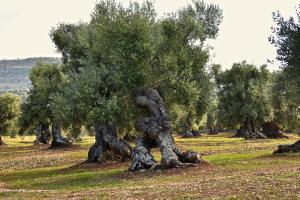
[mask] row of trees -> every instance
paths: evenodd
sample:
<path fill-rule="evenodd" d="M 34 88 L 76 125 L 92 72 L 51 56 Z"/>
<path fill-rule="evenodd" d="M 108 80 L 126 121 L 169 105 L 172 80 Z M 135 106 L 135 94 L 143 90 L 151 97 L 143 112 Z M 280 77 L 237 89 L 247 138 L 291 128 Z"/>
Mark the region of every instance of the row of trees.
<path fill-rule="evenodd" d="M 202 162 L 198 153 L 190 151 L 184 152 L 177 148 L 171 135 L 171 119 L 176 119 L 180 110 L 181 117 L 188 121 L 185 131 L 190 131 L 193 120 L 204 115 L 209 104 L 210 79 L 206 66 L 209 56 L 209 49 L 205 47 L 205 41 L 216 37 L 222 18 L 221 10 L 216 6 L 197 1 L 175 13 L 170 14 L 158 20 L 152 3 L 146 2 L 142 4 L 131 3 L 128 8 L 118 5 L 113 1 L 101 1 L 95 7 L 90 23 L 68 24 L 61 24 L 51 31 L 51 37 L 56 46 L 58 51 L 62 53 L 62 65 L 41 64 L 32 70 L 30 77 L 33 86 L 28 97 L 21 107 L 22 113 L 21 120 L 23 130 L 37 125 L 40 135 L 48 135 L 50 126 L 52 135 L 52 146 L 62 146 L 70 144 L 61 134 L 61 129 L 68 129 L 80 133 L 80 127 L 93 128 L 96 134 L 96 142 L 90 149 L 87 162 L 98 162 L 115 155 L 124 159 L 132 157 L 132 170 L 156 167 L 156 163 L 150 151 L 151 147 L 159 147 L 162 155 L 161 166 L 166 167 L 172 167 Z M 119 138 L 122 134 L 135 130 L 141 135 L 134 149 L 125 141 Z M 48 137 L 38 137 L 46 142 Z"/>
<path fill-rule="evenodd" d="M 296 61 L 291 61 L 282 53 L 290 41 L 287 37 L 295 34 L 281 35 L 287 32 L 288 23 L 294 32 L 298 30 L 294 20 L 285 21 L 279 14 L 274 14 L 274 19 L 278 26 L 270 40 L 278 49 L 279 60 L 285 63 L 283 71 L 271 73 L 263 66 L 258 68 L 245 62 L 234 64 L 230 70 L 222 71 L 218 64 L 208 69 L 209 47 L 205 45 L 207 40 L 216 38 L 222 18 L 222 11 L 216 6 L 197 1 L 177 12 L 158 19 L 152 3 L 147 1 L 142 4 L 132 3 L 126 8 L 111 1 L 100 1 L 96 6 L 89 23 L 67 24 L 60 24 L 51 31 L 51 37 L 62 57 L 62 64 L 39 63 L 30 73 L 32 87 L 26 100 L 21 104 L 19 122 L 20 134 L 30 129 L 36 129 L 37 135 L 36 143 L 48 143 L 52 137 L 51 147 L 68 146 L 72 143 L 62 135 L 62 130 L 69 130 L 74 138 L 78 138 L 83 128 L 94 131 L 96 141 L 89 151 L 87 162 L 96 162 L 117 156 L 123 159 L 132 158 L 131 170 L 137 170 L 157 167 L 150 149 L 158 146 L 162 154 L 161 166 L 166 167 L 173 167 L 202 162 L 200 155 L 193 151 L 183 152 L 175 145 L 171 132 L 190 135 L 194 126 L 207 114 L 207 125 L 215 132 L 216 128 L 237 129 L 238 135 L 247 138 L 261 138 L 282 136 L 274 123 L 285 129 L 294 129 L 299 126 L 299 79 L 294 73 L 299 73 L 296 54 L 290 57 Z M 121 136 L 130 133 L 139 136 L 134 149 Z M 6 117 L 6 121 L 17 120 L 18 112 L 12 117 Z"/>
<path fill-rule="evenodd" d="M 234 64 L 231 69 L 225 71 L 221 71 L 219 66 L 214 66 L 213 69 L 215 83 L 217 88 L 216 93 L 218 100 L 210 109 L 208 115 L 208 125 L 211 127 L 216 127 L 220 129 L 224 128 L 230 130 L 237 129 L 237 137 L 264 139 L 265 138 L 280 138 L 285 136 L 281 134 L 280 130 L 287 132 L 296 131 L 300 126 L 299 104 L 290 99 L 289 94 L 285 92 L 291 89 L 286 78 L 285 73 L 281 71 L 270 73 L 264 65 L 259 68 L 253 65 L 243 62 Z"/>

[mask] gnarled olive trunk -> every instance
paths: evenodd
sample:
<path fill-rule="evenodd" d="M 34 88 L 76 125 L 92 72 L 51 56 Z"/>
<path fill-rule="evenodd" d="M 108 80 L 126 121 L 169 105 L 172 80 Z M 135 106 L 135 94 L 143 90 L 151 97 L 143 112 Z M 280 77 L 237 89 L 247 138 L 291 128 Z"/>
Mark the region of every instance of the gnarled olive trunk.
<path fill-rule="evenodd" d="M 182 136 L 183 138 L 187 138 L 201 136 L 201 135 L 200 131 L 190 129 L 190 130 L 185 131 L 183 135 Z"/>
<path fill-rule="evenodd" d="M 280 153 L 295 153 L 300 152 L 300 140 L 295 143 L 291 145 L 279 145 L 277 150 L 273 153 L 275 154 Z"/>
<path fill-rule="evenodd" d="M 1 134 L 0 136 L 0 145 L 4 145 L 5 144 L 2 139 Z"/>
<path fill-rule="evenodd" d="M 210 135 L 214 135 L 219 133 L 219 132 L 214 126 L 210 126 L 209 129 L 208 135 L 209 134 Z"/>
<path fill-rule="evenodd" d="M 237 130 L 237 134 L 233 137 L 242 137 L 246 139 L 265 139 L 267 138 L 264 134 L 259 131 L 256 125 L 253 121 L 249 120 L 245 120 L 244 124 Z"/>
<path fill-rule="evenodd" d="M 191 151 L 183 152 L 178 149 L 175 144 L 173 138 L 170 133 L 171 126 L 171 122 L 166 112 L 165 105 L 161 97 L 158 92 L 152 89 L 139 89 L 136 93 L 135 100 L 136 104 L 141 107 L 146 108 L 150 114 L 150 117 L 146 117 L 142 119 L 137 121 L 135 125 L 136 130 L 144 133 L 144 138 L 137 140 L 137 144 L 133 151 L 132 156 L 132 163 L 129 169 L 132 170 L 139 170 L 144 169 L 155 168 L 156 163 L 152 155 L 151 156 L 150 148 L 157 146 L 159 147 L 161 154 L 161 168 L 168 168 L 184 166 L 190 166 L 196 163 L 201 163 L 202 161 L 199 154 L 195 152 Z"/>
<path fill-rule="evenodd" d="M 40 123 L 37 125 L 36 132 L 36 140 L 33 142 L 36 144 L 41 144 L 39 143 L 45 144 L 49 144 L 51 136 L 50 129 L 49 131 L 49 126 L 48 124 Z"/>
<path fill-rule="evenodd" d="M 130 158 L 131 152 L 131 147 L 127 142 L 123 140 L 118 138 L 118 134 L 116 125 L 112 123 L 106 123 L 104 124 L 96 124 L 95 127 L 96 134 L 95 135 L 95 143 L 90 149 L 88 153 L 88 158 L 86 162 L 87 163 L 103 162 L 103 161 L 112 159 L 113 158 L 118 157 L 122 159 L 123 160 L 127 160 L 125 159 Z"/>
<path fill-rule="evenodd" d="M 61 131 L 61 127 L 59 125 L 55 124 L 53 124 L 52 127 L 52 139 L 51 146 L 52 148 L 57 147 L 67 147 L 72 145 L 72 143 L 67 139 L 63 137 Z"/>
<path fill-rule="evenodd" d="M 288 138 L 287 136 L 283 135 L 281 131 L 280 130 L 279 126 L 278 126 L 272 122 L 265 122 L 262 126 L 262 133 L 268 138 L 274 139 L 283 138 Z"/>
<path fill-rule="evenodd" d="M 185 120 L 184 131 L 182 135 L 182 137 L 186 137 L 186 138 L 190 137 L 194 137 L 200 135 L 197 131 L 192 130 L 193 119 L 192 114 L 190 111 L 187 115 Z"/>

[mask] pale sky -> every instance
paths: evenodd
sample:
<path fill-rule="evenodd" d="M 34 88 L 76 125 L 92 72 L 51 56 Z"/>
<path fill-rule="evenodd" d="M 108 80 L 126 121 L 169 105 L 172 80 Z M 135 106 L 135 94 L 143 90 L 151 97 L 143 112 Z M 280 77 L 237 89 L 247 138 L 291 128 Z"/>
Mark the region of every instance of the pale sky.
<path fill-rule="evenodd" d="M 73 23 L 80 21 L 86 22 L 90 20 L 90 15 L 97 0 L 0 0 L 0 59 L 6 59 L 21 58 L 43 56 L 61 56 L 55 52 L 55 48 L 50 39 L 49 34 L 51 28 L 60 22 Z M 212 2 L 219 5 L 223 11 L 224 19 L 220 29 L 218 38 L 209 44 L 214 48 L 211 62 L 220 64 L 225 68 L 231 67 L 232 63 L 244 60 L 257 65 L 261 65 L 267 63 L 267 59 L 273 59 L 276 55 L 275 49 L 268 42 L 268 37 L 271 33 L 271 26 L 274 24 L 272 20 L 272 12 L 278 10 L 286 17 L 295 15 L 295 9 L 300 2 L 293 0 L 203 0 L 206 2 Z M 168 12 L 177 10 L 192 0 L 156 0 L 155 5 L 158 12 L 161 15 Z M 129 0 L 120 0 L 117 2 L 128 4 Z M 274 68 L 271 64 L 269 68 Z"/>

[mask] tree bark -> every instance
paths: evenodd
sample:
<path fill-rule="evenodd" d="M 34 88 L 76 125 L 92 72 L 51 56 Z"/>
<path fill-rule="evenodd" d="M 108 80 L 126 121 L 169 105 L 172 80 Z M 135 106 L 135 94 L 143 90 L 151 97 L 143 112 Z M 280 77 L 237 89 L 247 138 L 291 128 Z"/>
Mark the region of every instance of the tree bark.
<path fill-rule="evenodd" d="M 52 137 L 51 148 L 60 147 L 68 147 L 72 145 L 72 143 L 67 139 L 62 136 L 61 131 L 61 127 L 59 125 L 55 124 L 53 124 L 52 127 Z"/>
<path fill-rule="evenodd" d="M 185 128 L 183 135 L 182 133 L 182 137 L 186 138 L 198 136 L 197 134 L 198 133 L 192 130 L 193 119 L 192 114 L 193 113 L 189 112 L 186 117 L 185 119 L 185 123 L 184 130 Z"/>
<path fill-rule="evenodd" d="M 50 129 L 49 131 L 49 126 L 50 125 L 41 123 L 37 125 L 36 134 L 36 140 L 33 142 L 36 144 L 41 144 L 39 143 L 45 144 L 49 144 L 51 136 Z"/>
<path fill-rule="evenodd" d="M 5 145 L 5 144 L 2 139 L 1 134 L 2 136 L 2 130 L 3 130 L 0 126 L 0 145 Z"/>
<path fill-rule="evenodd" d="M 264 134 L 260 132 L 254 122 L 249 120 L 246 120 L 242 126 L 237 130 L 237 134 L 233 137 L 242 137 L 246 139 L 265 139 L 267 138 Z"/>
<path fill-rule="evenodd" d="M 158 92 L 152 89 L 138 89 L 135 96 L 135 101 L 138 106 L 142 107 L 147 109 L 151 116 L 138 120 L 135 124 L 136 130 L 144 133 L 144 137 L 143 140 L 138 140 L 135 148 L 132 155 L 132 163 L 129 169 L 132 170 L 139 170 L 144 169 L 155 168 L 155 162 L 150 152 L 150 148 L 154 146 L 158 146 L 160 150 L 161 154 L 161 165 L 158 167 L 167 168 L 186 166 L 191 166 L 197 163 L 201 163 L 203 161 L 198 153 L 190 151 L 185 152 L 181 152 L 176 146 L 174 142 L 173 138 L 170 133 L 171 126 L 171 122 L 166 112 L 165 105 L 161 97 Z"/>
<path fill-rule="evenodd" d="M 209 133 L 208 134 L 210 135 L 214 135 L 219 133 L 219 132 L 215 127 L 211 126 L 209 128 Z"/>
<path fill-rule="evenodd" d="M 275 154 L 282 153 L 295 153 L 300 152 L 300 140 L 295 143 L 291 145 L 279 145 L 277 150 L 273 153 Z"/>
<path fill-rule="evenodd" d="M 124 136 L 123 138 L 125 141 L 132 142 L 136 140 L 138 138 L 136 136 L 132 135 L 131 134 L 127 132 Z"/>
<path fill-rule="evenodd" d="M 2 139 L 1 134 L 0 136 L 0 145 L 5 145 L 5 144 Z"/>
<path fill-rule="evenodd" d="M 156 166 L 156 161 L 155 161 L 153 156 L 151 153 L 150 149 L 157 146 L 156 142 L 150 138 L 147 138 L 147 136 L 142 137 L 144 138 L 138 138 L 136 142 L 136 145 L 132 152 L 131 159 L 132 159 L 132 163 L 129 169 L 130 171 L 139 170 L 150 169 L 154 169 Z"/>
<path fill-rule="evenodd" d="M 281 131 L 280 130 L 279 126 L 278 126 L 272 122 L 267 122 L 262 125 L 262 133 L 268 138 L 273 139 L 284 138 L 288 138 L 287 136 L 283 135 Z"/>
<path fill-rule="evenodd" d="M 187 132 L 186 130 L 182 136 L 183 138 L 187 138 L 201 136 L 201 133 L 199 131 L 195 130 L 187 130 Z"/>
<path fill-rule="evenodd" d="M 87 163 L 103 162 L 106 160 L 112 159 L 118 157 L 116 158 L 121 158 L 123 161 L 130 157 L 132 148 L 131 147 L 127 142 L 123 140 L 118 138 L 118 134 L 116 125 L 111 123 L 107 123 L 105 124 L 96 124 L 95 127 L 96 134 L 95 135 L 95 143 L 90 149 L 88 154 L 88 158 L 86 162 Z"/>

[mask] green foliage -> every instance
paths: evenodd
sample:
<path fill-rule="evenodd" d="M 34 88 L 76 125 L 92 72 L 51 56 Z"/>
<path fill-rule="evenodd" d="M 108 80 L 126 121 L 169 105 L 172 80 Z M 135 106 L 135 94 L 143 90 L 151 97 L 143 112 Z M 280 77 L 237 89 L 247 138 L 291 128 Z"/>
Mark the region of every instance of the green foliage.
<path fill-rule="evenodd" d="M 270 94 L 271 74 L 266 68 L 266 66 L 261 66 L 260 69 L 243 61 L 242 63 L 233 64 L 232 68 L 223 72 L 216 70 L 216 80 L 218 87 L 219 106 L 218 107 L 218 118 L 223 125 L 227 128 L 235 128 L 244 123 L 249 122 L 258 125 L 264 121 L 272 119 L 272 111 Z"/>
<path fill-rule="evenodd" d="M 287 78 L 285 74 L 285 72 L 280 71 L 275 73 L 274 74 L 272 89 L 272 101 L 274 112 L 274 120 L 277 124 L 281 126 L 282 129 L 287 131 L 291 131 L 295 130 L 300 127 L 300 110 L 299 105 L 297 102 L 293 101 L 293 97 L 291 92 L 287 92 L 291 89 L 290 82 Z"/>
<path fill-rule="evenodd" d="M 286 91 L 287 93 L 291 93 L 289 98 L 300 106 L 300 60 L 299 56 L 300 52 L 300 11 L 297 9 L 297 15 L 296 19 L 291 17 L 287 20 L 283 18 L 279 12 L 274 12 L 273 15 L 274 22 L 276 23 L 276 26 L 272 28 L 273 34 L 269 39 L 270 43 L 274 45 L 277 49 L 277 60 L 281 62 L 284 73 L 289 83 L 289 86 Z"/>
<path fill-rule="evenodd" d="M 56 118 L 68 126 L 74 124 L 94 125 L 94 123 L 115 122 L 121 130 L 131 129 L 139 112 L 134 108 L 133 97 L 137 88 L 144 87 L 154 88 L 158 90 L 167 102 L 169 108 L 179 105 L 184 106 L 185 116 L 202 116 L 206 110 L 210 93 L 210 78 L 207 72 L 206 66 L 209 56 L 208 48 L 204 48 L 204 43 L 207 39 L 216 37 L 219 25 L 222 19 L 221 11 L 218 7 L 197 1 L 185 8 L 162 19 L 157 19 L 153 4 L 147 1 L 142 4 L 132 3 L 126 8 L 121 5 L 117 5 L 115 1 L 100 1 L 96 5 L 91 22 L 87 24 L 61 24 L 52 30 L 51 37 L 56 46 L 58 51 L 62 53 L 64 63 L 62 68 L 67 80 L 60 88 L 59 92 L 53 95 L 51 108 Z"/>
<path fill-rule="evenodd" d="M 222 15 L 220 10 L 217 6 L 209 5 L 199 1 L 194 1 L 194 5 L 190 5 L 176 13 L 161 21 L 161 30 L 162 28 L 161 40 L 158 44 L 156 54 L 159 60 L 159 62 L 157 66 L 158 70 L 154 71 L 155 76 L 153 77 L 157 83 L 159 89 L 170 108 L 172 104 L 180 104 L 185 106 L 184 111 L 186 112 L 185 117 L 185 123 L 190 124 L 196 118 L 201 119 L 207 110 L 211 99 L 212 86 L 210 77 L 206 68 L 206 64 L 209 58 L 209 49 L 204 47 L 206 40 L 217 37 L 218 27 L 222 19 Z"/>
<path fill-rule="evenodd" d="M 16 95 L 10 93 L 7 93 L 0 95 L 0 135 L 7 135 L 9 134 L 13 136 L 18 132 L 17 124 L 19 115 L 20 115 L 20 99 L 21 98 Z"/>
<path fill-rule="evenodd" d="M 33 125 L 37 123 L 45 123 L 45 124 L 53 122 L 54 118 L 54 115 L 51 109 L 51 105 L 53 101 L 52 95 L 59 91 L 59 87 L 63 82 L 63 76 L 59 65 L 57 64 L 38 63 L 36 67 L 32 68 L 30 75 L 30 79 L 32 83 L 32 87 L 28 94 L 27 99 L 21 104 L 22 115 L 20 119 L 21 128 L 26 129 Z"/>

